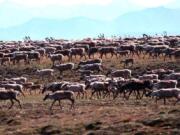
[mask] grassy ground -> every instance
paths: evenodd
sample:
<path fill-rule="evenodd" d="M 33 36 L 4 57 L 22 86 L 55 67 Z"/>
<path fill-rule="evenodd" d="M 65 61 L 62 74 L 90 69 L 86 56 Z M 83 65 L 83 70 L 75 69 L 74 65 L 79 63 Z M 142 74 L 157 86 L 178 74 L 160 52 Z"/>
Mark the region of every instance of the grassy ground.
<path fill-rule="evenodd" d="M 49 107 L 52 101 L 43 102 L 43 95 L 39 94 L 30 95 L 26 92 L 26 97 L 19 97 L 22 103 L 23 109 L 19 109 L 17 104 L 10 110 L 6 109 L 10 104 L 7 100 L 7 102 L 2 101 L 0 104 L 0 135 L 33 135 L 39 134 L 46 135 L 57 134 L 55 135 L 64 134 L 70 134 L 75 135 L 73 134 L 106 135 L 115 135 L 124 134 L 130 135 L 134 134 L 139 135 L 150 134 L 148 135 L 157 134 L 176 134 L 180 134 L 180 103 L 175 106 L 172 105 L 173 101 L 169 100 L 168 104 L 164 106 L 162 101 L 159 101 L 158 105 L 155 104 L 153 99 L 147 98 L 142 99 L 144 100 L 135 100 L 134 97 L 127 101 L 120 98 L 114 100 L 108 99 L 77 99 L 76 104 L 75 110 L 69 111 L 69 102 L 64 101 L 63 104 L 64 108 L 61 111 L 58 105 L 54 106 L 53 111 L 49 111 Z M 48 80 L 41 80 L 36 76 L 34 74 L 34 70 L 36 67 L 41 68 L 47 67 L 50 68 L 51 64 L 49 60 L 44 59 L 40 65 L 34 62 L 31 66 L 26 66 L 22 65 L 16 66 L 1 67 L 0 70 L 1 75 L 12 76 L 18 76 L 22 75 L 27 76 L 30 80 L 41 83 L 47 83 Z M 146 58 L 145 59 L 139 58 L 134 57 L 136 62 L 134 66 L 129 68 L 133 69 L 133 75 L 141 75 L 146 68 L 156 69 L 154 68 L 164 68 L 175 69 L 176 71 L 180 71 L 180 62 L 173 60 L 168 60 L 164 62 L 162 59 L 155 60 Z M 113 58 L 114 59 L 109 58 L 105 59 L 104 57 L 103 62 L 106 68 L 115 68 L 120 69 L 124 67 L 120 63 L 121 59 Z M 77 73 L 66 72 L 63 77 L 63 80 L 74 81 L 79 81 L 79 77 Z M 51 81 L 59 81 L 59 75 L 57 71 L 56 75 L 56 79 Z M 77 63 L 78 61 L 73 60 Z"/>

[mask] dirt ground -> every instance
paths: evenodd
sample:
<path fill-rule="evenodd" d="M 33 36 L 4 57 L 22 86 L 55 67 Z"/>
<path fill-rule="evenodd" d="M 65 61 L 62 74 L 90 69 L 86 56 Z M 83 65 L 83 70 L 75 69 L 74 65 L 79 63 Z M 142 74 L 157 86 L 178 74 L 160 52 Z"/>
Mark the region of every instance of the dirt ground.
<path fill-rule="evenodd" d="M 154 135 L 158 134 L 167 135 L 180 135 L 180 102 L 175 107 L 173 104 L 174 99 L 168 100 L 167 105 L 163 105 L 163 101 L 159 101 L 157 105 L 155 104 L 154 99 L 149 98 L 145 98 L 141 100 L 136 100 L 133 96 L 127 101 L 120 97 L 118 99 L 114 100 L 108 98 L 104 99 L 77 99 L 76 101 L 74 110 L 69 110 L 69 102 L 67 101 L 62 102 L 64 108 L 61 110 L 57 103 L 51 112 L 49 109 L 51 101 L 44 102 L 43 99 L 44 95 L 36 93 L 38 94 L 29 95 L 27 92 L 25 97 L 18 97 L 22 104 L 23 109 L 19 109 L 17 104 L 10 110 L 6 109 L 10 105 L 10 101 L 0 101 L 0 135 L 49 135 L 88 135 L 118 135 L 122 134 L 129 135 L 135 134 L 136 135 Z M 43 68 L 52 66 L 49 60 L 44 59 L 40 65 L 33 63 L 30 65 L 25 66 L 22 64 L 18 66 L 12 66 L 0 67 L 0 74 L 2 79 L 4 75 L 7 77 L 18 76 L 27 76 L 30 81 L 44 84 L 50 82 L 47 78 L 43 81 L 33 74 L 36 68 Z M 146 58 L 144 59 L 135 57 L 135 65 L 129 68 L 133 70 L 133 74 L 134 76 L 143 74 L 146 68 L 154 69 L 158 68 L 175 69 L 176 71 L 180 71 L 180 62 L 176 60 L 168 60 L 164 62 L 162 59 L 150 59 Z M 107 69 L 112 68 L 121 69 L 124 67 L 120 63 L 121 58 L 104 58 L 103 63 Z M 80 81 L 78 73 L 74 73 L 66 72 L 63 76 L 63 80 L 74 81 Z M 51 81 L 61 81 L 58 72 L 56 72 L 54 80 L 52 77 Z M 74 60 L 75 64 L 79 61 Z"/>

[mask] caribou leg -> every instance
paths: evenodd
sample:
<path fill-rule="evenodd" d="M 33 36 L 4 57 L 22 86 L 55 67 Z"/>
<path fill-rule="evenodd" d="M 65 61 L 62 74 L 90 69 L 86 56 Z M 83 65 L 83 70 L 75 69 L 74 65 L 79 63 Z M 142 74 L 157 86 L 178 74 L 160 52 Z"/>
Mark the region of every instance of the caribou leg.
<path fill-rule="evenodd" d="M 11 99 L 10 98 L 11 104 L 11 106 L 7 109 L 11 109 L 14 104 L 13 100 Z"/>
<path fill-rule="evenodd" d="M 166 103 L 166 98 L 164 98 L 164 106 Z"/>
<path fill-rule="evenodd" d="M 92 97 L 95 93 L 97 91 L 94 90 L 91 94 L 90 100 L 91 98 L 92 100 Z"/>
<path fill-rule="evenodd" d="M 59 103 L 60 108 L 62 111 L 62 108 L 60 100 L 58 101 Z"/>
<path fill-rule="evenodd" d="M 177 98 L 177 101 L 173 104 L 176 105 L 180 100 L 180 98 Z"/>
<path fill-rule="evenodd" d="M 57 100 L 54 100 L 51 105 L 50 108 L 51 111 L 54 104 L 56 101 Z"/>
<path fill-rule="evenodd" d="M 22 108 L 21 104 L 19 100 L 15 98 L 14 100 L 18 103 L 20 108 L 22 109 Z"/>
<path fill-rule="evenodd" d="M 72 99 L 69 100 L 72 102 L 70 109 L 74 109 L 74 100 Z"/>

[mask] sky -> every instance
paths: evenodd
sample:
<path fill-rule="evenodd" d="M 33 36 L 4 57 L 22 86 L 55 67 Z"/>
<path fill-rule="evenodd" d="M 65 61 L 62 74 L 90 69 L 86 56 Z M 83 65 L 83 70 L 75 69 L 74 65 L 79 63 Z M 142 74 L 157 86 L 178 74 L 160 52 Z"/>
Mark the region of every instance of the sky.
<path fill-rule="evenodd" d="M 14 3 L 25 6 L 26 7 L 32 8 L 33 7 L 37 8 L 46 7 L 53 5 L 57 5 L 65 7 L 69 7 L 81 5 L 81 6 L 86 5 L 97 5 L 106 6 L 114 2 L 116 2 L 118 1 L 120 4 L 123 3 L 136 5 L 144 7 L 152 7 L 166 5 L 170 4 L 175 2 L 175 4 L 178 0 L 0 0 L 0 3 L 8 2 L 10 3 Z"/>
<path fill-rule="evenodd" d="M 180 8 L 180 0 L 0 0 L 0 15 L 1 19 L 0 24 L 0 28 L 4 28 L 17 25 L 22 24 L 32 19 L 33 18 L 41 18 L 60 19 L 64 19 L 82 16 L 85 17 L 93 19 L 104 20 L 111 20 L 123 14 L 134 11 L 141 10 L 147 8 L 152 8 L 162 6 L 168 8 Z"/>

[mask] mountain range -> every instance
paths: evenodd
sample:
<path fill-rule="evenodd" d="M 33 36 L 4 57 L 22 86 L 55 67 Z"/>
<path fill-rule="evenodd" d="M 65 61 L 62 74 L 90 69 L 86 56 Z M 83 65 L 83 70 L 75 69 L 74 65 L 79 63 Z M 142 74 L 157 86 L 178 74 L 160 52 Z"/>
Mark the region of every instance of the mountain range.
<path fill-rule="evenodd" d="M 89 37 L 97 37 L 100 33 L 104 33 L 106 37 L 114 35 L 118 36 L 131 35 L 140 35 L 144 33 L 150 34 L 163 33 L 163 31 L 167 31 L 168 34 L 180 34 L 180 9 L 170 9 L 162 7 L 157 7 L 159 8 L 154 8 L 146 9 L 139 11 L 132 12 L 122 15 L 115 19 L 110 21 L 106 21 L 91 19 L 84 17 L 77 17 L 61 20 L 52 19 L 44 18 L 34 18 L 22 24 L 16 26 L 5 28 L 0 28 L 0 40 L 19 40 L 26 36 L 30 36 L 33 39 L 43 39 L 46 37 L 64 38 L 71 39 L 75 39 Z"/>

